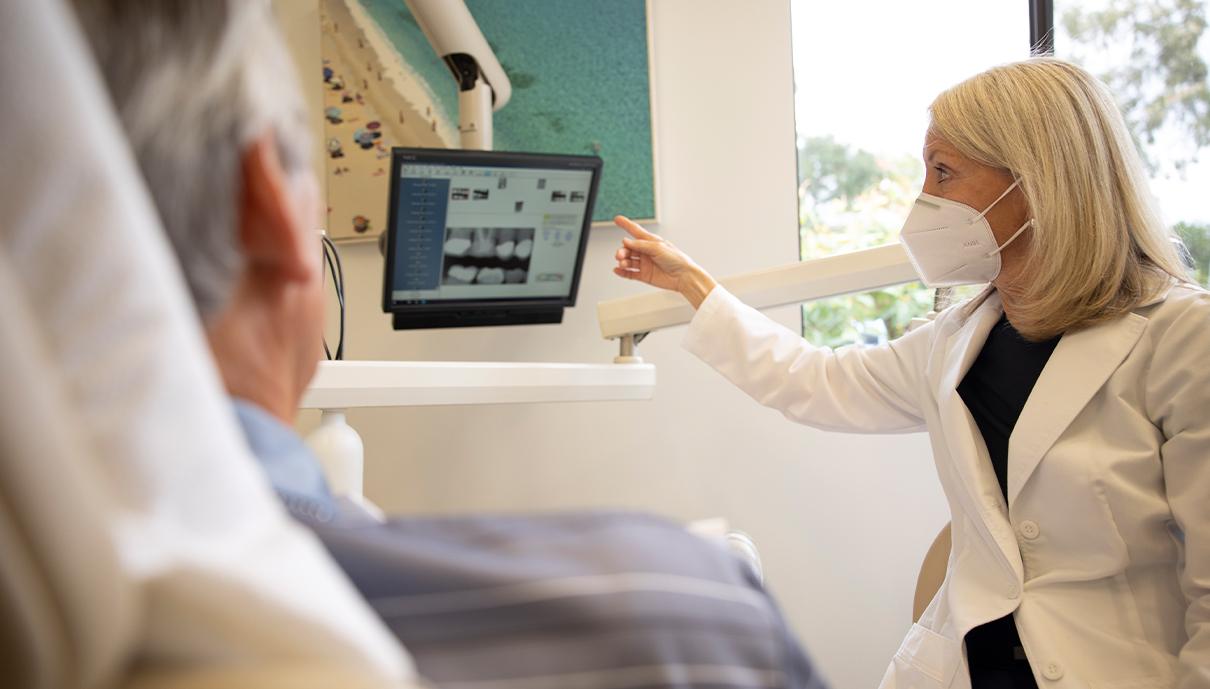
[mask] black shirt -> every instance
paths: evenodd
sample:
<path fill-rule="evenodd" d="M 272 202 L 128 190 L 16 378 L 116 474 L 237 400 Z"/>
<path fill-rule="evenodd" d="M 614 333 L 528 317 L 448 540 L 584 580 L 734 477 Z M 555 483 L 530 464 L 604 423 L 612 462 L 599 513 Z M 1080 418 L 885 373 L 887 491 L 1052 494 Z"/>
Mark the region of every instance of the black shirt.
<path fill-rule="evenodd" d="M 1037 343 L 1026 341 L 1010 324 L 1005 315 L 992 329 L 980 353 L 958 387 L 958 392 L 976 422 L 987 448 L 996 477 L 1007 502 L 1008 449 L 1009 437 L 1038 378 L 1058 343 L 1059 338 Z M 973 686 L 979 688 L 978 678 L 983 671 L 1028 667 L 1013 618 L 1009 615 L 972 629 L 965 638 Z M 1032 675 L 1027 672 L 1020 675 L 1025 686 L 1034 686 Z"/>

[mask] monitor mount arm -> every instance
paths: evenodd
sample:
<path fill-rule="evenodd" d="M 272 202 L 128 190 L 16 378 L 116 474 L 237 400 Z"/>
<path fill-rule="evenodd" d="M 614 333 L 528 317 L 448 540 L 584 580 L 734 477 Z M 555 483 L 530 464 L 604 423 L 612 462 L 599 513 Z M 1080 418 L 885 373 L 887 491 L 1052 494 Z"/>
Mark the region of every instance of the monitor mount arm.
<path fill-rule="evenodd" d="M 465 53 L 445 55 L 444 60 L 454 74 L 459 87 L 459 130 L 461 147 L 465 149 L 482 150 L 491 150 L 493 146 L 493 117 L 492 113 L 493 91 L 473 57 Z"/>
<path fill-rule="evenodd" d="M 492 114 L 506 105 L 511 96 L 511 82 L 463 0 L 405 0 L 406 4 L 438 56 L 446 63 L 459 87 L 459 129 L 462 149 L 491 150 L 493 146 Z"/>

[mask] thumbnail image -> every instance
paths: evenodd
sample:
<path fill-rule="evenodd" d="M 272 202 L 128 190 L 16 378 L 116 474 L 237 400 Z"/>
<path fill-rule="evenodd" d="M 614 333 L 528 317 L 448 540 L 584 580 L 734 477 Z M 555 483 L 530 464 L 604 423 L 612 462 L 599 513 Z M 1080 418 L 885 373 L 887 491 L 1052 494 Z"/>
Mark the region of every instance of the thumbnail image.
<path fill-rule="evenodd" d="M 502 175 L 498 179 L 497 189 L 502 190 L 507 188 L 507 184 L 508 178 Z"/>
<path fill-rule="evenodd" d="M 515 202 L 515 212 L 518 213 L 522 212 L 524 206 L 524 202 L 522 201 L 519 201 Z"/>
<path fill-rule="evenodd" d="M 473 200 L 487 200 L 489 197 L 489 190 L 485 189 L 475 189 L 473 193 Z"/>
<path fill-rule="evenodd" d="M 535 231 L 532 227 L 515 228 L 449 228 L 445 237 L 442 285 L 458 285 L 477 284 L 488 285 L 524 283 L 528 281 L 530 260 L 533 250 Z"/>
<path fill-rule="evenodd" d="M 551 195 L 551 202 L 561 202 L 567 200 L 567 194 L 562 191 L 553 191 Z"/>
<path fill-rule="evenodd" d="M 470 197 L 470 190 L 467 188 L 453 188 L 451 192 L 451 198 L 454 200 L 468 200 Z"/>
<path fill-rule="evenodd" d="M 539 178 L 537 182 L 537 190 L 545 190 L 546 186 L 546 178 Z"/>
<path fill-rule="evenodd" d="M 570 193 L 570 202 L 584 202 L 586 198 L 585 192 L 574 191 Z"/>

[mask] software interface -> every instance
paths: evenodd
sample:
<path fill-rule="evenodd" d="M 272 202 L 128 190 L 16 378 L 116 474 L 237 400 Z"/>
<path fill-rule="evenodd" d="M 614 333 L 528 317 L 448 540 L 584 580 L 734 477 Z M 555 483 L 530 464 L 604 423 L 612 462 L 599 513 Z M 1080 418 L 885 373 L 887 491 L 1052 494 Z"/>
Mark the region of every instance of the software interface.
<path fill-rule="evenodd" d="M 417 163 L 403 163 L 398 184 L 392 299 L 397 303 L 422 303 L 431 301 L 568 297 L 571 290 L 592 177 L 592 170 L 561 170 Z"/>

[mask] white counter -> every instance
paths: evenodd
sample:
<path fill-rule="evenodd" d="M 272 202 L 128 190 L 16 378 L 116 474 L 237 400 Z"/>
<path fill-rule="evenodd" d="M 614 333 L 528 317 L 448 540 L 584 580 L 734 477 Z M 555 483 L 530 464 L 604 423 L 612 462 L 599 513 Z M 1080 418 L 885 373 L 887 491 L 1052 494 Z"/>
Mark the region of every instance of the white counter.
<path fill-rule="evenodd" d="M 565 364 L 545 363 L 326 361 L 322 363 L 300 407 L 315 409 L 341 409 L 368 407 L 501 404 L 557 402 L 646 400 L 653 397 L 656 378 L 655 366 L 651 364 Z"/>

